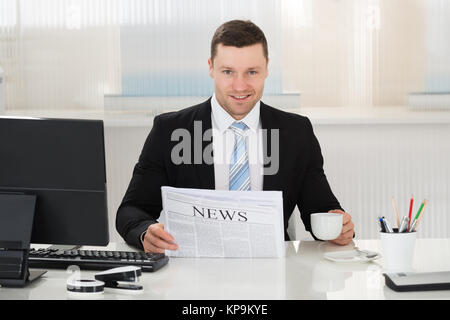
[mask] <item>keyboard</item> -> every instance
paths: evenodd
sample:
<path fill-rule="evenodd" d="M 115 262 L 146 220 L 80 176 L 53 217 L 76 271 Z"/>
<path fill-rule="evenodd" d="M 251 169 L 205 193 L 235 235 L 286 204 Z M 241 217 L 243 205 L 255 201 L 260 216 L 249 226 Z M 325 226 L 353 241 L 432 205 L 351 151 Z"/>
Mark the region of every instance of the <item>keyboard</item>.
<path fill-rule="evenodd" d="M 65 269 L 72 265 L 77 265 L 80 269 L 99 270 L 104 270 L 112 268 L 127 266 L 140 266 L 143 272 L 153 272 L 159 269 L 168 263 L 169 258 L 164 254 L 157 254 L 141 252 L 117 251 L 79 250 L 81 249 L 73 250 L 43 249 L 35 249 L 30 249 L 28 261 L 30 268 L 48 268 Z"/>

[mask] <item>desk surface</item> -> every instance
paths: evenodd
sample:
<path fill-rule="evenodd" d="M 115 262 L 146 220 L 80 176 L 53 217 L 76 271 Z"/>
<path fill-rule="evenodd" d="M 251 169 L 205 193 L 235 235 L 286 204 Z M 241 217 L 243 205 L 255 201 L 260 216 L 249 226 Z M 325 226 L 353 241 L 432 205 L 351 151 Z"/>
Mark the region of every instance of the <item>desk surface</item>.
<path fill-rule="evenodd" d="M 300 241 L 286 242 L 286 258 L 262 259 L 181 258 L 171 258 L 167 266 L 154 273 L 142 273 L 141 282 L 145 290 L 139 294 L 126 294 L 105 288 L 105 292 L 96 299 L 193 299 L 216 300 L 235 299 L 368 299 L 450 299 L 450 291 L 439 291 L 398 293 L 386 287 L 384 283 L 383 268 L 384 263 L 383 258 L 370 262 L 360 263 L 337 263 L 323 259 L 323 252 L 349 249 L 353 246 L 382 253 L 380 240 L 355 240 L 352 244 L 344 247 L 316 241 Z M 0 288 L 0 300 L 13 299 L 73 299 L 66 291 L 66 281 L 70 274 L 64 270 L 49 269 L 43 277 L 23 288 Z M 450 271 L 450 239 L 417 239 L 413 267 L 416 272 Z M 130 247 L 121 243 L 112 243 L 106 248 L 112 250 L 134 250 Z M 93 278 L 96 271 L 83 271 L 80 272 L 83 278 Z"/>

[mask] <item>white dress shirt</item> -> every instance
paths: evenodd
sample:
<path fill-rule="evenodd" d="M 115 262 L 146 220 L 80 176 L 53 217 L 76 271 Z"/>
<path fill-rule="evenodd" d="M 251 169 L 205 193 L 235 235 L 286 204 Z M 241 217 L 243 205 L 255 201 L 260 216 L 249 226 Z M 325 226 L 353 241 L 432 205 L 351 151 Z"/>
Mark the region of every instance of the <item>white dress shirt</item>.
<path fill-rule="evenodd" d="M 227 111 L 220 106 L 214 94 L 211 100 L 212 113 L 211 113 L 213 137 L 214 172 L 215 176 L 215 190 L 229 190 L 229 170 L 231 158 L 233 152 L 235 139 L 233 130 L 229 128 L 232 123 L 236 121 Z M 258 101 L 251 111 L 241 120 L 238 121 L 246 124 L 248 128 L 245 132 L 246 140 L 246 145 L 249 163 L 251 191 L 261 191 L 263 187 L 263 143 L 260 116 L 260 101 Z"/>

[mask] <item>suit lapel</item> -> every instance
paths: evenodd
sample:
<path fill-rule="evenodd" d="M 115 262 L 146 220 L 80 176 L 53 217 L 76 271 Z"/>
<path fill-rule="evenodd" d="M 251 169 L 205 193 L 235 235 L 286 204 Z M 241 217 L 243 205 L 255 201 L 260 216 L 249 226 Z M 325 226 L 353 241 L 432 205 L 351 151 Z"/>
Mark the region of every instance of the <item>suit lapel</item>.
<path fill-rule="evenodd" d="M 282 190 L 283 186 L 281 183 L 280 175 L 280 171 L 283 167 L 283 161 L 284 157 L 282 157 L 283 146 L 282 143 L 283 140 L 281 136 L 282 132 L 281 128 L 281 124 L 277 123 L 276 119 L 273 115 L 269 107 L 261 102 L 260 109 L 261 126 L 263 130 L 263 146 L 264 158 L 270 155 L 273 160 L 274 155 L 270 153 L 274 152 L 274 143 L 278 143 L 279 150 L 279 166 L 277 172 L 274 174 L 268 174 L 273 163 L 264 164 L 263 190 Z M 278 141 L 272 141 L 273 130 L 279 130 Z"/>
<path fill-rule="evenodd" d="M 196 171 L 199 187 L 203 189 L 215 189 L 214 163 L 206 163 L 203 154 L 204 150 L 212 150 L 212 134 L 211 111 L 211 97 L 199 107 L 197 114 L 194 118 L 194 121 L 200 121 L 201 125 L 201 137 L 197 137 L 194 132 L 194 139 L 201 139 L 202 143 L 201 144 L 202 148 L 201 151 L 201 164 L 195 163 L 194 161 L 194 166 Z M 195 143 L 193 143 L 193 148 L 192 150 L 193 160 L 195 156 L 195 152 L 197 152 L 197 157 L 200 157 L 198 154 L 199 150 L 194 150 Z M 209 140 L 203 141 L 203 137 L 205 137 Z M 205 131 L 210 131 L 205 135 Z"/>

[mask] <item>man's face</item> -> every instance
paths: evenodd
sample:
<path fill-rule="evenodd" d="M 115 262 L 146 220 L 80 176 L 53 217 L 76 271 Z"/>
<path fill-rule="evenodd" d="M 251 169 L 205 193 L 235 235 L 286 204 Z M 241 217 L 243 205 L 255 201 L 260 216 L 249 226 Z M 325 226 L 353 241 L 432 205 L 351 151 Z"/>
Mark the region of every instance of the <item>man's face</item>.
<path fill-rule="evenodd" d="M 262 43 L 240 48 L 232 46 L 225 46 L 218 43 L 216 56 L 213 61 L 208 60 L 210 71 L 210 75 L 214 80 L 215 94 L 219 103 L 234 119 L 239 120 L 245 117 L 252 109 L 261 98 L 263 93 L 265 80 L 268 75 L 268 61 L 264 56 Z"/>

